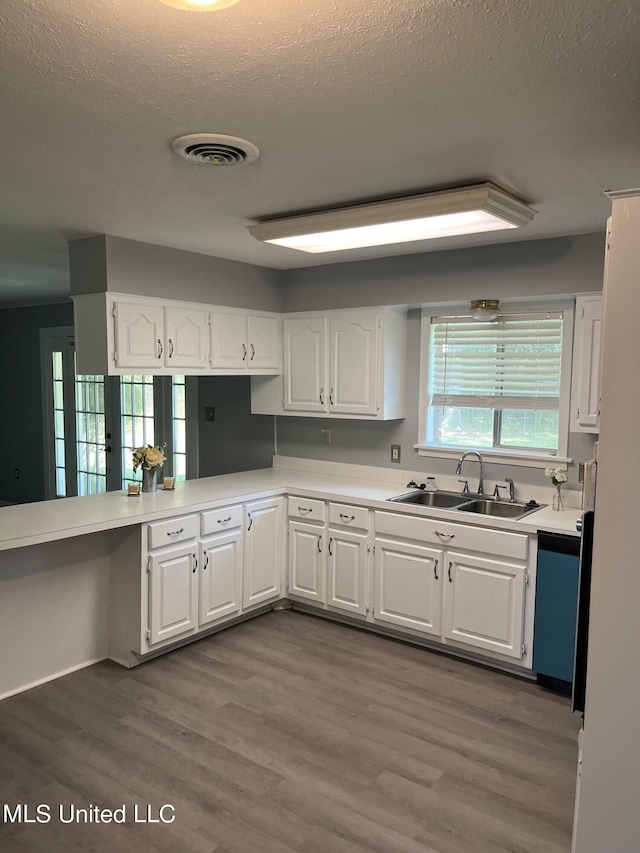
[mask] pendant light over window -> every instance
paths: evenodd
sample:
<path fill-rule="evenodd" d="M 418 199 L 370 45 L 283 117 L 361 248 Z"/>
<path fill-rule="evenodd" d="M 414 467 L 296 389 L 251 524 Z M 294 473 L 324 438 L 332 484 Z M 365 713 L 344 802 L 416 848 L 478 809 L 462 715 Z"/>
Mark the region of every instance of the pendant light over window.
<path fill-rule="evenodd" d="M 470 308 L 470 314 L 473 319 L 480 321 L 491 321 L 496 319 L 499 314 L 499 300 L 491 300 L 481 299 L 471 301 Z"/>
<path fill-rule="evenodd" d="M 164 4 L 181 10 L 207 12 L 219 10 L 233 5 L 240 0 L 159 0 Z"/>

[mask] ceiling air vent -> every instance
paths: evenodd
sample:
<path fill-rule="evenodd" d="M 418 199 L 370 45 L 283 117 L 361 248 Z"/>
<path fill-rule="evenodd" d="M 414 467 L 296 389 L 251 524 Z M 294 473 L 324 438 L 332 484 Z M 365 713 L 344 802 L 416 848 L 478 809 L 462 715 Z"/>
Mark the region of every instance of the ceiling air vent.
<path fill-rule="evenodd" d="M 221 134 L 203 133 L 201 134 L 191 134 L 179 137 L 171 143 L 172 150 L 183 158 L 195 163 L 216 166 L 225 166 L 245 164 L 253 161 L 259 157 L 259 149 L 247 140 Z"/>

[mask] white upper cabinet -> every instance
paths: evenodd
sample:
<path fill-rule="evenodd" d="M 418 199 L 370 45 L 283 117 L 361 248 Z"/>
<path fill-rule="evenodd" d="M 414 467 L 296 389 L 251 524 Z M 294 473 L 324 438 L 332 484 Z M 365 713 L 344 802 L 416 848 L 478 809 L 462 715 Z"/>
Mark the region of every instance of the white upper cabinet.
<path fill-rule="evenodd" d="M 126 368 L 146 368 L 150 372 L 162 366 L 164 354 L 164 308 L 160 305 L 132 302 L 118 302 L 114 304 L 113 313 L 115 333 L 113 358 L 117 367 Z"/>
<path fill-rule="evenodd" d="M 190 309 L 179 307 L 166 307 L 165 312 L 166 342 L 164 356 L 164 362 L 167 367 L 182 368 L 197 368 L 206 369 L 209 351 L 209 312 L 205 309 Z"/>
<path fill-rule="evenodd" d="M 136 298 L 114 293 L 101 293 L 74 296 L 75 333 L 78 373 L 90 374 L 120 375 L 131 373 L 208 375 L 233 375 L 240 374 L 273 375 L 280 373 L 281 355 L 280 315 L 230 309 L 207 305 L 143 297 Z"/>
<path fill-rule="evenodd" d="M 278 372 L 280 361 L 280 323 L 277 317 L 224 312 L 217 311 L 211 313 L 211 365 L 213 369 L 248 372 Z"/>
<path fill-rule="evenodd" d="M 328 320 L 324 317 L 310 317 L 301 319 L 285 319 L 283 326 L 284 356 L 284 408 L 296 412 L 325 412 L 327 396 L 325 385 L 326 379 L 326 347 Z"/>
<path fill-rule="evenodd" d="M 379 313 L 363 313 L 356 315 L 345 315 L 332 317 L 330 321 L 330 364 L 329 409 L 330 413 L 353 414 L 375 416 L 379 408 L 378 397 L 378 383 L 379 347 L 378 332 L 381 325 L 381 319 Z"/>
<path fill-rule="evenodd" d="M 283 376 L 275 379 L 252 379 L 252 412 L 258 414 L 279 414 L 387 420 L 405 417 L 406 351 L 406 311 L 398 308 L 381 308 L 309 313 L 286 316 L 283 329 L 284 355 Z"/>
<path fill-rule="evenodd" d="M 280 321 L 277 317 L 261 316 L 249 314 L 247 318 L 247 344 L 248 348 L 247 369 L 252 370 L 268 370 L 273 371 L 280 368 Z"/>
<path fill-rule="evenodd" d="M 599 432 L 599 377 L 601 330 L 602 326 L 602 294 L 592 294 L 587 296 L 577 298 L 574 343 L 572 381 L 571 432 Z"/>
<path fill-rule="evenodd" d="M 211 312 L 211 368 L 245 370 L 248 352 L 245 314 L 240 314 Z"/>

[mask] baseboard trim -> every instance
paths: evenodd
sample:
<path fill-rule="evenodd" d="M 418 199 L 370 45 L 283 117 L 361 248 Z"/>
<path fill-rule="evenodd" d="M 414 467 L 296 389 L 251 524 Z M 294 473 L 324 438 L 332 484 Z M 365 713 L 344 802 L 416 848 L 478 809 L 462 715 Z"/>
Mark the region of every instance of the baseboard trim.
<path fill-rule="evenodd" d="M 11 690 L 0 695 L 0 701 L 10 697 L 27 691 L 41 685 L 65 676 L 108 659 L 108 655 L 105 655 L 73 666 L 66 669 L 39 679 L 17 688 Z"/>

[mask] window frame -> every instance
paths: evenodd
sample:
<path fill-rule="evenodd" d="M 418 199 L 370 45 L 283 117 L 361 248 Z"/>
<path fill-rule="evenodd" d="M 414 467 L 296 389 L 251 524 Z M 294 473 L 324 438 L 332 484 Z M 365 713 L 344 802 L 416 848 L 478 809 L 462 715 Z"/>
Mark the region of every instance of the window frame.
<path fill-rule="evenodd" d="M 563 344 L 561 360 L 561 386 L 559 402 L 558 448 L 556 452 L 552 452 L 530 448 L 513 448 L 503 445 L 488 447 L 458 446 L 446 447 L 430 444 L 428 439 L 429 425 L 428 419 L 429 409 L 430 344 L 432 322 L 444 317 L 458 316 L 468 316 L 468 303 L 435 307 L 424 306 L 421 313 L 420 340 L 418 439 L 414 446 L 419 456 L 449 458 L 458 458 L 463 450 L 476 450 L 492 462 L 529 467 L 544 468 L 553 463 L 567 463 L 572 461 L 568 456 L 573 339 L 575 300 L 543 300 L 534 302 L 511 302 L 501 304 L 500 315 L 551 312 L 563 312 Z M 494 410 L 494 431 L 495 427 L 495 412 L 503 410 Z"/>

